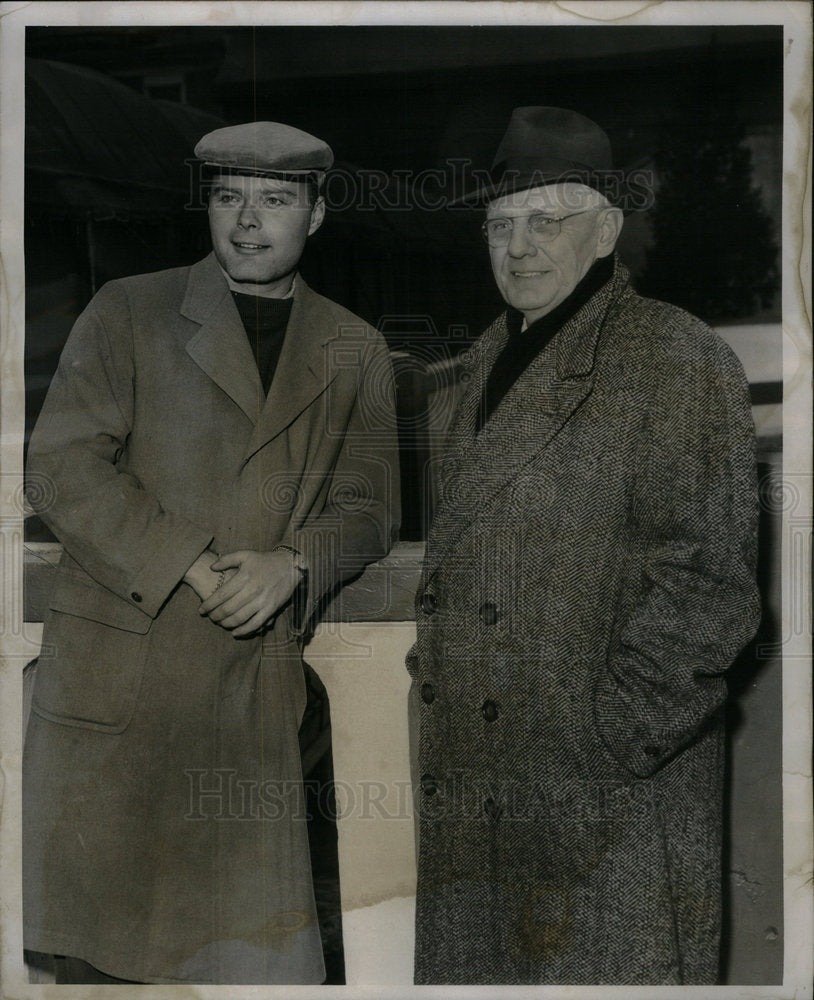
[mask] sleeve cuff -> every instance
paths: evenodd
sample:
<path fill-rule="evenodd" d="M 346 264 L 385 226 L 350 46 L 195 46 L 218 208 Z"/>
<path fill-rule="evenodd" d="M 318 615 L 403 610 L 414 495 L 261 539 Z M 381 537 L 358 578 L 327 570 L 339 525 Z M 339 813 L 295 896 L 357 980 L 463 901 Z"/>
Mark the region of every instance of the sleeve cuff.
<path fill-rule="evenodd" d="M 148 560 L 128 583 L 125 599 L 135 607 L 154 618 L 194 561 L 203 553 L 213 540 L 213 535 L 191 525 L 180 528 L 175 524 L 171 533 L 171 538 L 167 538 L 160 558 Z"/>

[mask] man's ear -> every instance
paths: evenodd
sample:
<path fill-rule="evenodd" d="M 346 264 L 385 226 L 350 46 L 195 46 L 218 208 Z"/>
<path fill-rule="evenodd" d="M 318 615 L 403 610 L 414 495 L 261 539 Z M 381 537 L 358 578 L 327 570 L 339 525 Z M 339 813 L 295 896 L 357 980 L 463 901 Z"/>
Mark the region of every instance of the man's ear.
<path fill-rule="evenodd" d="M 614 249 L 622 230 L 624 219 L 622 211 L 615 207 L 609 207 L 603 211 L 599 224 L 597 234 L 597 258 L 605 257 L 612 253 Z"/>
<path fill-rule="evenodd" d="M 311 209 L 311 219 L 308 231 L 308 237 L 318 230 L 324 220 L 325 210 L 325 204 L 323 196 L 319 196 Z"/>

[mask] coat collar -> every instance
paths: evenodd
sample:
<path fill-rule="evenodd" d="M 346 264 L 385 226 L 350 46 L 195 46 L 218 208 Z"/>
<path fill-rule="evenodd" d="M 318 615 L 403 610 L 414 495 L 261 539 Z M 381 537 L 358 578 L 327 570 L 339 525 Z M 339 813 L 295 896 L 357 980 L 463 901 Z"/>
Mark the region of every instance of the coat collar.
<path fill-rule="evenodd" d="M 337 369 L 327 345 L 341 335 L 342 327 L 338 312 L 334 312 L 331 303 L 312 291 L 298 274 L 292 309 L 283 345 L 267 399 L 261 411 L 246 454 L 247 459 L 285 429 L 336 378 Z"/>
<path fill-rule="evenodd" d="M 469 376 L 469 384 L 453 420 L 442 472 L 443 485 L 428 541 L 425 579 L 434 571 L 451 545 L 501 491 L 508 491 L 520 472 L 543 450 L 592 391 L 597 345 L 607 312 L 629 284 L 628 270 L 616 259 L 612 278 L 561 327 L 550 346 L 534 359 L 509 390 L 479 434 L 475 435 L 475 418 L 488 374 L 508 336 L 505 314 L 492 324 L 463 359 L 464 372 Z"/>
<path fill-rule="evenodd" d="M 339 323 L 326 322 L 326 302 L 308 287 L 301 276 L 297 277 L 291 314 L 270 392 L 266 398 L 246 333 L 227 283 L 214 255 L 210 255 L 191 267 L 181 311 L 183 315 L 199 324 L 200 328 L 186 344 L 187 353 L 212 380 L 238 405 L 254 426 L 245 458 L 249 457 L 288 426 L 336 376 L 329 369 L 325 345 L 340 334 Z"/>
<path fill-rule="evenodd" d="M 200 328 L 186 344 L 186 351 L 198 365 L 243 411 L 252 422 L 256 422 L 264 397 L 263 387 L 247 337 L 226 281 L 214 255 L 210 255 L 190 268 L 186 292 L 181 308 L 181 314 L 199 324 Z"/>

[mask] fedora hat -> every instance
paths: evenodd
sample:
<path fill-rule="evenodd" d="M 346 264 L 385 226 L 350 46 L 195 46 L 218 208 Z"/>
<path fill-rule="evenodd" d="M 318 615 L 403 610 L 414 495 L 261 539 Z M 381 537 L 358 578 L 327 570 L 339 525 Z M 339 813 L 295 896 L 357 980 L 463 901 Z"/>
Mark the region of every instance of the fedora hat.
<path fill-rule="evenodd" d="M 581 183 L 600 191 L 614 204 L 619 200 L 624 184 L 624 171 L 614 170 L 610 142 L 605 132 L 592 120 L 572 110 L 545 106 L 515 108 L 488 175 L 475 189 L 452 201 L 451 205 L 478 205 L 506 195 L 536 187 L 561 182 Z"/>

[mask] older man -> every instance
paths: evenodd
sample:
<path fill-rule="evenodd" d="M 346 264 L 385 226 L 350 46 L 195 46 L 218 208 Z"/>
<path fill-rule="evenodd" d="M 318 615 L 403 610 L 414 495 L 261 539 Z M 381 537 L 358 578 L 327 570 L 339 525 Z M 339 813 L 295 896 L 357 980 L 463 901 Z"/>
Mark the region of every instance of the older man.
<path fill-rule="evenodd" d="M 324 142 L 284 124 L 257 122 L 211 132 L 195 147 L 210 185 L 209 216 L 214 253 L 192 266 L 110 282 L 92 301 L 72 330 L 30 446 L 29 469 L 54 480 L 54 503 L 41 514 L 65 547 L 45 626 L 24 761 L 25 947 L 60 956 L 64 981 L 175 983 L 319 983 L 325 977 L 309 859 L 297 733 L 306 700 L 302 660 L 303 635 L 319 598 L 389 548 L 397 494 L 390 361 L 381 337 L 351 313 L 311 291 L 296 271 L 303 248 L 324 217 L 321 181 L 334 158 Z"/>
<path fill-rule="evenodd" d="M 614 250 L 624 218 L 608 197 L 617 187 L 607 137 L 595 123 L 567 109 L 517 108 L 495 159 L 493 181 L 472 196 L 488 204 L 483 228 L 494 276 L 508 307 L 477 341 L 465 362 L 467 386 L 453 424 L 417 602 L 418 641 L 408 660 L 419 723 L 420 827 L 415 976 L 417 983 L 713 983 L 718 971 L 725 671 L 755 629 L 759 612 L 754 573 L 757 506 L 752 422 L 746 382 L 737 359 L 705 324 L 675 307 L 638 296 Z"/>

